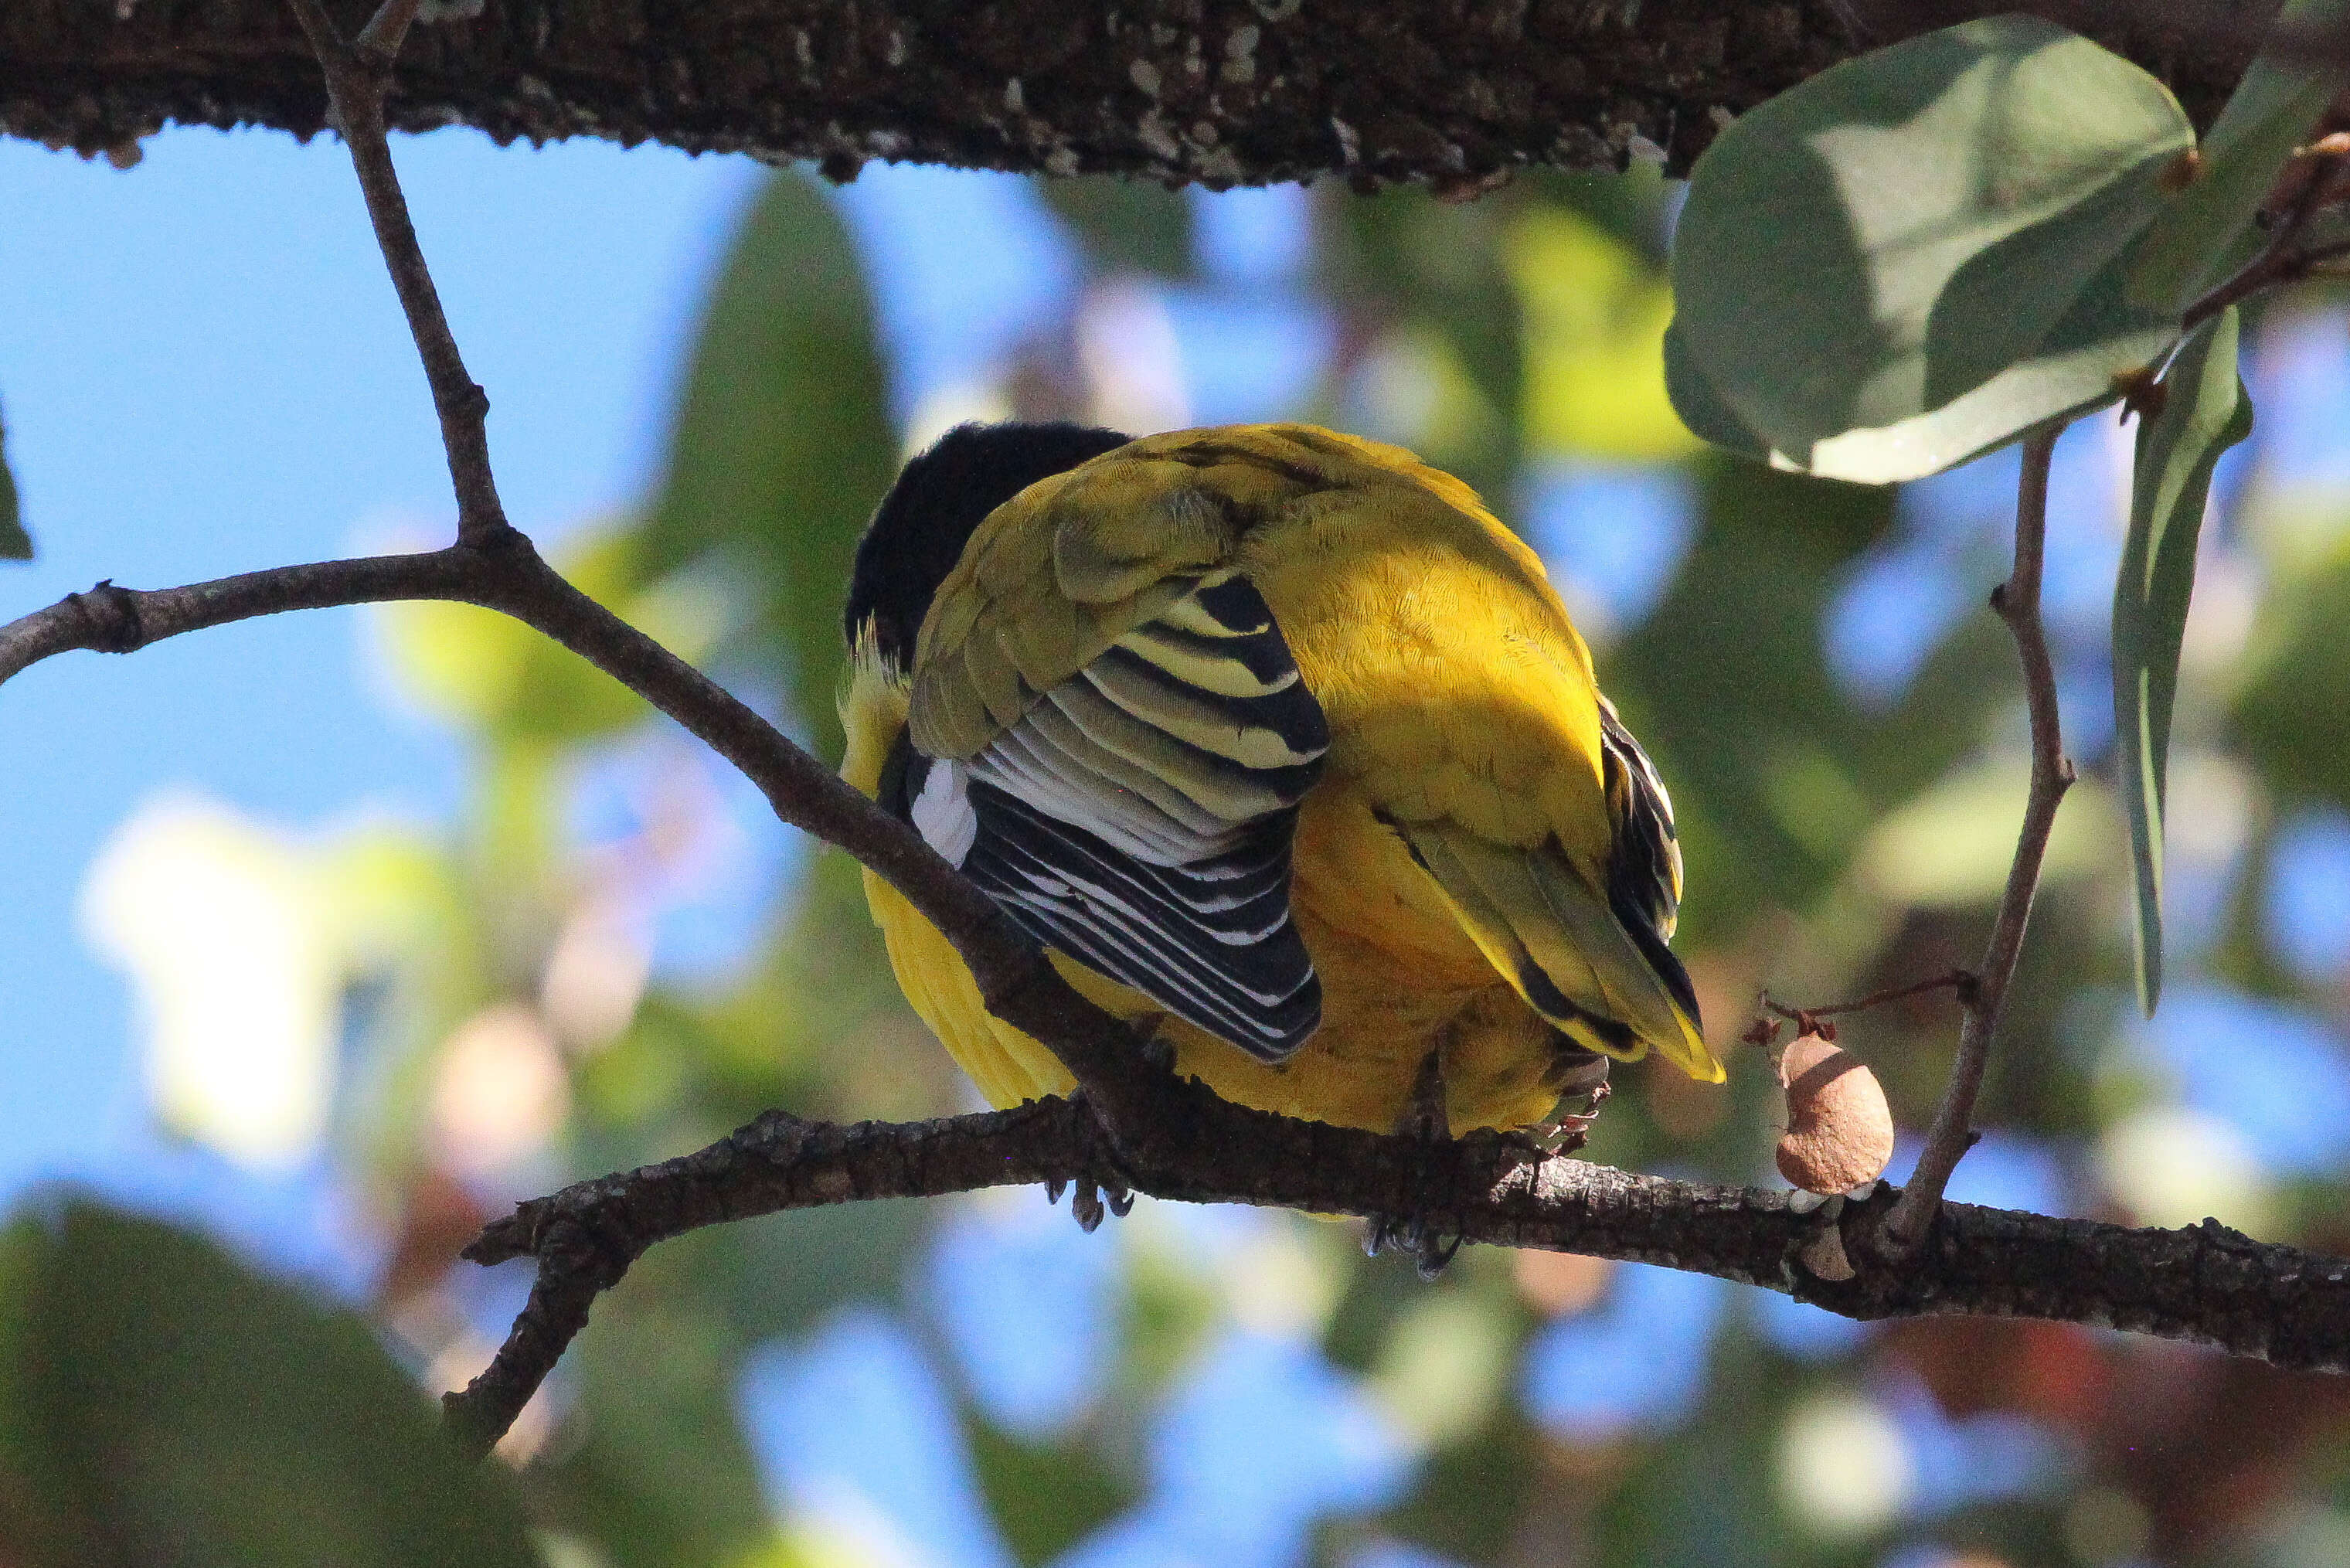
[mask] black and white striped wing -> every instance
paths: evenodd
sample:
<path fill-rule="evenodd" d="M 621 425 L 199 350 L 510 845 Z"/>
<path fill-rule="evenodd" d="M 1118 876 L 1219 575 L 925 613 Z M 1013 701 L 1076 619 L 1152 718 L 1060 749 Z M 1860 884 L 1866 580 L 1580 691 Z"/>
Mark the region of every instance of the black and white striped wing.
<path fill-rule="evenodd" d="M 1170 1012 L 1267 1061 L 1287 1057 L 1320 1023 L 1321 988 L 1290 912 L 1291 853 L 1298 803 L 1318 777 L 1329 730 L 1261 595 L 1245 578 L 1228 571 L 1210 575 L 1125 633 L 1076 675 L 1036 696 L 1021 718 L 966 762 L 924 758 L 902 739 L 903 763 L 884 779 L 883 797 L 1042 942 L 1145 994 Z"/>

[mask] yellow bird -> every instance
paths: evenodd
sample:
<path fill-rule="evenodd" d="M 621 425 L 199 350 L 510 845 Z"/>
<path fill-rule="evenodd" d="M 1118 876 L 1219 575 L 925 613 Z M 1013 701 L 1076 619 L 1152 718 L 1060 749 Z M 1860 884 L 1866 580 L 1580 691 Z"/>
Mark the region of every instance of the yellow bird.
<path fill-rule="evenodd" d="M 1603 1054 L 1634 1060 L 1653 1047 L 1696 1079 L 1721 1082 L 1687 974 L 1669 949 L 1682 879 L 1669 798 L 1653 768 L 1596 688 L 1590 657 L 1538 560 L 1461 483 L 1400 449 L 1301 424 L 1220 427 L 1137 439 L 1073 425 L 961 426 L 907 465 L 859 545 L 845 618 L 853 661 L 842 701 L 848 781 L 914 826 L 1034 936 L 1076 988 L 1119 1017 L 1149 1021 L 1177 1067 L 1231 1102 L 1386 1132 L 1425 1106 L 1431 1067 L 1450 1131 L 1539 1125 Z M 937 929 L 869 871 L 867 894 L 907 999 L 995 1106 L 1069 1091 L 1070 1075 L 1036 1040 L 987 1014 L 970 973 Z"/>

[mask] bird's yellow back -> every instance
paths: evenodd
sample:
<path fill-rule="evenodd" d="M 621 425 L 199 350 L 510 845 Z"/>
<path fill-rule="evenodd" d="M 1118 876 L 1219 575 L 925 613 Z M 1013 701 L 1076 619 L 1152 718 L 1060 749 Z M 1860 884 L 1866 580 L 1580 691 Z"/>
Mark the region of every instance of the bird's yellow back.
<path fill-rule="evenodd" d="M 1397 449 L 1302 425 L 1201 430 L 1143 439 L 1025 489 L 980 526 L 929 607 L 908 684 L 867 646 L 844 700 L 849 780 L 871 794 L 901 730 L 926 756 L 975 756 L 1045 689 L 1081 670 L 1144 618 L 1165 614 L 1172 585 L 1235 571 L 1260 593 L 1327 726 L 1327 750 L 1295 810 L 1289 905 L 1321 988 L 1320 1026 L 1285 1060 L 1254 1057 L 1062 953 L 1054 960 L 1079 988 L 1123 1017 L 1157 1016 L 1179 1064 L 1231 1100 L 1287 1114 L 1386 1130 L 1403 1112 L 1423 1058 L 1439 1050 L 1454 1129 L 1539 1122 L 1556 1104 L 1561 1041 L 1627 1057 L 1659 1047 L 1696 1076 L 1719 1079 L 1677 965 L 1662 950 L 1679 880 L 1661 787 L 1597 695 L 1589 657 L 1537 559 L 1458 482 Z M 968 973 L 937 931 L 869 873 L 868 893 L 908 998 L 994 1104 L 1066 1090 L 1068 1075 L 1044 1047 L 986 1014 Z"/>

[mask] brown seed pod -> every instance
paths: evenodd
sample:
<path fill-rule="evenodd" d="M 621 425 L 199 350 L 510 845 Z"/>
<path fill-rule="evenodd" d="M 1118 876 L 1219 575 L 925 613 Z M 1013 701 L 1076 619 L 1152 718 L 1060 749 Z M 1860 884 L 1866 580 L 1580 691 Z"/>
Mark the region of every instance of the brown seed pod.
<path fill-rule="evenodd" d="M 1786 1095 L 1789 1125 L 1776 1146 L 1776 1164 L 1783 1177 L 1799 1189 L 1824 1195 L 1840 1194 L 1878 1178 L 1891 1158 L 1895 1131 L 1887 1103 L 1875 1076 L 1863 1063 L 1816 1034 L 1804 1033 L 1791 1042 L 1780 1060 L 1779 1075 Z"/>

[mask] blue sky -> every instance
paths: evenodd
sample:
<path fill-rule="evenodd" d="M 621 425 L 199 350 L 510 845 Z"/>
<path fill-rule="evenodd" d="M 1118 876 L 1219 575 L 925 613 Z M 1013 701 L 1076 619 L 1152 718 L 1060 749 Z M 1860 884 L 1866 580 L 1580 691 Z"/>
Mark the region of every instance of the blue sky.
<path fill-rule="evenodd" d="M 150 139 L 146 161 L 130 171 L 0 140 L 0 377 L 12 461 L 41 559 L 0 571 L 0 610 L 18 614 L 105 577 L 153 587 L 366 547 L 398 533 L 444 530 L 453 514 L 428 397 L 338 143 L 185 130 Z M 363 804 L 436 816 L 452 797 L 457 761 L 445 735 L 385 710 L 363 667 L 357 611 L 279 618 L 164 644 L 127 659 L 78 654 L 27 671 L 0 700 L 0 835 L 8 888 L 0 919 L 0 1192 L 46 1170 L 88 1168 L 140 1138 L 142 1121 L 123 987 L 77 940 L 72 905 L 92 852 L 139 803 L 167 785 L 201 790 L 293 828 L 313 827 Z M 658 460 L 676 355 L 717 246 L 760 171 L 753 164 L 581 141 L 531 153 L 462 132 L 401 141 L 398 150 L 417 221 L 472 371 L 493 392 L 492 439 L 504 498 L 515 522 L 543 537 L 641 493 Z"/>

